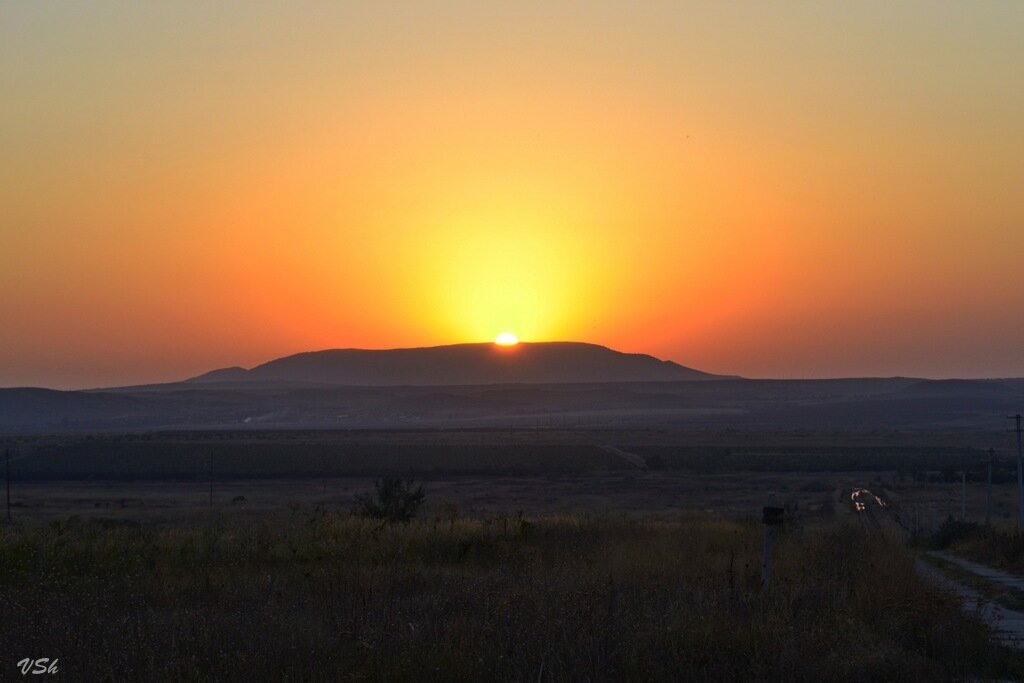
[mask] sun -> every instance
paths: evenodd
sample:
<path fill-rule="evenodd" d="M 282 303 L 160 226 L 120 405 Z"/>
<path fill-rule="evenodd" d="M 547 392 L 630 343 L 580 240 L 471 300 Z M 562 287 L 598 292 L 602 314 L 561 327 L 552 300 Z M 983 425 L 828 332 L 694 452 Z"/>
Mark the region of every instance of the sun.
<path fill-rule="evenodd" d="M 509 332 L 501 332 L 495 339 L 495 344 L 502 346 L 513 346 L 519 343 L 518 338 L 513 334 Z"/>

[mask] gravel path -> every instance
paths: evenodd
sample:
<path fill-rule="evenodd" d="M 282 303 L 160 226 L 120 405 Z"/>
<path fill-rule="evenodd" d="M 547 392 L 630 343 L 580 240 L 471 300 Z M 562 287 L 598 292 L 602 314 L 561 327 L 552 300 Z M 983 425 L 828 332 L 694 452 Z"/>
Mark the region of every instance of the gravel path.
<path fill-rule="evenodd" d="M 977 614 L 993 631 L 1000 642 L 1009 647 L 1024 650 L 1024 613 L 1006 608 L 986 598 L 973 589 L 957 581 L 933 566 L 919 559 L 917 563 L 917 569 L 926 579 L 943 589 L 956 594 L 962 601 L 966 609 Z M 950 563 L 979 577 L 1011 589 L 1024 591 L 1024 579 L 1006 574 L 995 569 L 942 552 L 930 552 L 929 555 Z"/>

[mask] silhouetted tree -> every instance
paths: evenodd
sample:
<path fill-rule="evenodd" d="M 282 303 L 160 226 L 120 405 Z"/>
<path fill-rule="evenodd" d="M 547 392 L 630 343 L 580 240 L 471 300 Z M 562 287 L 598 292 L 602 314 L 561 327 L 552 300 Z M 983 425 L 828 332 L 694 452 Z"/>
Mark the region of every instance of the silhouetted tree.
<path fill-rule="evenodd" d="M 358 497 L 356 513 L 361 516 L 393 522 L 406 523 L 414 518 L 419 509 L 425 501 L 425 494 L 422 484 L 414 488 L 412 479 L 407 481 L 399 477 L 389 476 L 375 481 L 375 494 L 364 494 Z"/>

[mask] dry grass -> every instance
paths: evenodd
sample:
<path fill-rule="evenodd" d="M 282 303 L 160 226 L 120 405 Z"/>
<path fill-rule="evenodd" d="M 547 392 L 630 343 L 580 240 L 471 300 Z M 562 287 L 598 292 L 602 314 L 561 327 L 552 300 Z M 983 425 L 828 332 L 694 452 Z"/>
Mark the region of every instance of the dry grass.
<path fill-rule="evenodd" d="M 447 516 L 392 527 L 342 514 L 297 511 L 248 521 L 182 523 L 168 526 L 85 521 L 7 526 L 0 530 L 0 638 L 4 677 L 20 657 L 58 657 L 68 680 L 846 680 L 961 679 L 966 676 L 1024 677 L 1022 659 L 990 645 L 984 629 L 919 580 L 907 549 L 857 528 L 831 523 L 788 531 L 778 542 L 777 580 L 768 593 L 759 589 L 760 525 L 698 516 L 671 522 L 576 516 L 532 518 L 499 516 L 477 521 Z"/>
<path fill-rule="evenodd" d="M 949 517 L 929 539 L 930 545 L 935 548 L 949 550 L 972 560 L 1016 574 L 1024 574 L 1024 532 L 1014 526 L 1005 523 L 992 526 L 987 526 L 978 523 L 962 522 Z"/>

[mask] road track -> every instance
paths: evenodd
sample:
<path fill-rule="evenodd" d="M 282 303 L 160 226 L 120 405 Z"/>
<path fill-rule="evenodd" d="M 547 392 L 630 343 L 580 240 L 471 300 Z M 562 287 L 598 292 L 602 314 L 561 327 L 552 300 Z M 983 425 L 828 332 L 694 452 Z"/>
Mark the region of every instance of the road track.
<path fill-rule="evenodd" d="M 1024 613 L 1013 610 L 986 599 L 977 591 L 967 586 L 918 557 L 915 564 L 917 571 L 925 580 L 946 592 L 952 593 L 958 597 L 967 612 L 974 614 L 989 626 L 996 641 L 1005 646 L 1019 650 L 1024 648 Z M 884 533 L 896 532 L 909 537 L 910 530 L 900 517 L 899 510 L 888 501 L 865 488 L 855 488 L 850 491 L 849 498 L 854 513 L 866 527 Z M 948 553 L 931 552 L 926 554 L 970 572 L 980 579 L 1024 593 L 1024 579 L 1010 575 L 980 564 L 968 561 Z"/>

